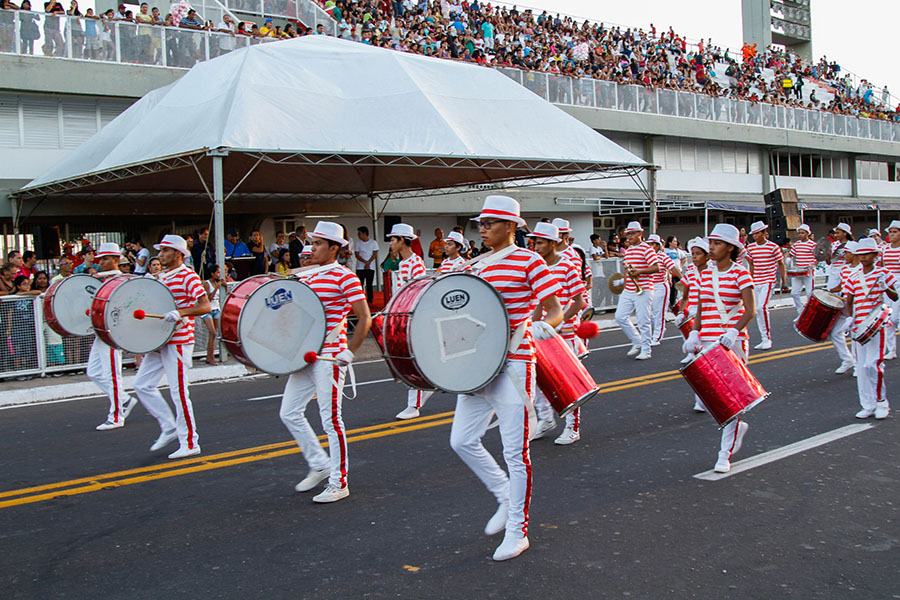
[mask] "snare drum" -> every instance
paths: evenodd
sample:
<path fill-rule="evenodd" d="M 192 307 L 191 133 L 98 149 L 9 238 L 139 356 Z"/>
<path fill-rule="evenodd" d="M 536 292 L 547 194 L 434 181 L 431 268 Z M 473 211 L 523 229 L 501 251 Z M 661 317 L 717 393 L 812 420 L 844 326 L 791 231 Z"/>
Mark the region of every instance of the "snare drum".
<path fill-rule="evenodd" d="M 471 274 L 455 272 L 436 276 L 423 277 L 412 281 L 396 292 L 383 312 L 382 337 L 384 358 L 394 377 L 411 387 L 424 390 L 439 390 L 451 393 L 471 393 L 484 387 L 494 379 L 505 363 L 510 334 L 509 322 L 504 302 L 494 287 L 484 280 Z"/>
<path fill-rule="evenodd" d="M 309 350 L 319 354 L 324 344 L 327 323 L 324 306 L 315 293 L 307 284 L 296 279 L 285 279 L 273 274 L 264 274 L 245 279 L 232 290 L 222 306 L 221 319 L 222 342 L 239 362 L 273 375 L 285 375 L 299 371 L 308 365 L 303 357 Z"/>
<path fill-rule="evenodd" d="M 803 277 L 808 276 L 810 272 L 810 268 L 802 269 L 796 266 L 793 257 L 788 256 L 785 261 L 785 265 L 786 273 L 787 277 Z"/>
<path fill-rule="evenodd" d="M 86 336 L 93 333 L 90 311 L 94 296 L 98 288 L 102 285 L 102 281 L 90 275 L 84 274 L 73 274 L 58 281 L 51 285 L 45 293 L 43 301 L 43 308 L 44 318 L 48 326 L 54 331 L 64 337 Z"/>
<path fill-rule="evenodd" d="M 96 293 L 91 306 L 91 320 L 95 334 L 109 346 L 135 354 L 144 354 L 157 350 L 166 344 L 174 333 L 177 324 L 157 318 L 135 319 L 134 314 L 135 310 L 142 310 L 146 313 L 163 315 L 177 308 L 173 294 L 165 284 L 155 278 L 132 275 L 119 275 L 108 280 L 101 285 Z"/>
<path fill-rule="evenodd" d="M 817 289 L 812 292 L 805 306 L 794 324 L 794 329 L 803 337 L 814 342 L 821 342 L 826 340 L 830 334 L 836 322 L 840 317 L 845 306 L 843 299 L 834 294 L 822 289 Z"/>
<path fill-rule="evenodd" d="M 874 307 L 870 313 L 859 325 L 855 327 L 851 335 L 852 340 L 861 344 L 865 344 L 871 339 L 886 325 L 890 318 L 892 312 L 892 308 L 882 303 L 881 305 Z"/>
<path fill-rule="evenodd" d="M 548 340 L 535 340 L 536 374 L 537 384 L 559 416 L 564 417 L 598 394 L 598 385 L 578 358 L 569 344 L 557 334 Z"/>
<path fill-rule="evenodd" d="M 718 343 L 699 352 L 692 362 L 681 369 L 681 374 L 704 404 L 721 428 L 742 415 L 767 398 L 768 394 L 736 353 Z"/>
<path fill-rule="evenodd" d="M 674 319 L 674 325 L 678 327 L 684 338 L 687 339 L 693 329 L 695 321 L 694 317 L 685 313 L 681 313 Z"/>

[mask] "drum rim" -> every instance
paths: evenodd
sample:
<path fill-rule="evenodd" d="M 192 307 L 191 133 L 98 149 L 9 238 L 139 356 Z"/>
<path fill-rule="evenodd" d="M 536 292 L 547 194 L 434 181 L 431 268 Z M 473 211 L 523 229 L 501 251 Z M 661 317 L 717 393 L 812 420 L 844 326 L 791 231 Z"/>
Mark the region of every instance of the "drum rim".
<path fill-rule="evenodd" d="M 112 296 L 119 287 L 126 282 L 133 279 L 148 280 L 152 281 L 162 286 L 171 294 L 171 292 L 165 284 L 156 278 L 139 276 L 134 274 L 124 274 L 112 277 L 108 281 L 104 282 L 98 290 L 92 303 L 92 313 L 93 311 L 93 303 L 98 301 L 105 303 L 101 312 L 105 326 L 107 321 L 107 312 L 109 305 Z M 168 344 L 177 329 L 177 324 L 173 323 L 171 330 L 165 341 L 152 350 L 135 352 L 122 346 L 118 343 L 109 344 L 116 348 L 132 353 L 146 354 L 157 351 Z M 115 281 L 117 285 L 110 285 L 110 291 L 106 297 L 100 298 L 97 297 L 100 293 L 102 289 Z M 107 328 L 102 330 L 107 339 L 111 342 L 117 342 L 111 334 L 111 330 Z M 173 305 L 177 306 L 172 295 Z M 94 326 L 95 332 L 99 330 Z"/>
<path fill-rule="evenodd" d="M 763 396 L 759 397 L 750 403 L 724 422 L 717 427 L 720 431 L 733 421 L 744 416 L 745 414 L 768 398 L 771 394 L 767 391 Z"/>
<path fill-rule="evenodd" d="M 861 344 L 867 343 L 874 335 L 878 330 L 885 326 L 892 313 L 892 308 L 883 302 L 879 306 L 875 307 L 863 321 L 858 324 L 851 333 L 851 340 Z M 870 319 L 872 321 L 863 330 L 862 334 L 857 335 L 856 331 L 861 327 L 865 326 Z M 880 327 L 871 328 L 871 326 L 876 324 L 880 319 L 884 319 Z"/>
<path fill-rule="evenodd" d="M 835 310 L 843 310 L 847 304 L 840 296 L 822 288 L 818 288 L 813 290 L 809 296 L 814 297 L 817 299 L 816 300 L 828 308 Z M 823 296 L 826 298 L 834 298 L 840 302 L 840 306 L 832 306 L 821 300 Z"/>
<path fill-rule="evenodd" d="M 81 337 L 86 335 L 90 335 L 93 330 L 93 326 L 89 307 L 87 316 L 90 327 L 90 331 L 79 333 L 72 332 L 63 327 L 59 320 L 58 314 L 53 306 L 53 302 L 57 295 L 57 291 L 67 282 L 88 277 L 102 284 L 102 281 L 91 275 L 84 273 L 73 273 L 72 275 L 63 278 L 51 284 L 45 293 L 42 302 L 42 306 L 44 313 L 44 320 L 48 326 L 58 334 L 64 337 Z M 94 302 L 92 296 L 91 304 Z"/>

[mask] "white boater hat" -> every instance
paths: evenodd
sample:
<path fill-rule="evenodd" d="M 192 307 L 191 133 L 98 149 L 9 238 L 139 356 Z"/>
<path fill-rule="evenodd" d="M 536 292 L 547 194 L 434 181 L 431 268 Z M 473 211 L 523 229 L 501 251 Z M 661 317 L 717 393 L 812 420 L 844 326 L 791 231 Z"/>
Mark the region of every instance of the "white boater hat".
<path fill-rule="evenodd" d="M 552 224 L 557 227 L 559 233 L 570 233 L 571 231 L 570 224 L 568 220 L 560 218 L 554 218 Z"/>
<path fill-rule="evenodd" d="M 326 221 L 318 221 L 313 232 L 310 235 L 314 237 L 338 243 L 343 247 L 349 245 L 349 241 L 343 238 L 343 227 L 338 223 Z"/>
<path fill-rule="evenodd" d="M 641 222 L 635 221 L 631 221 L 633 222 L 629 222 L 625 230 L 625 234 L 637 232 L 642 232 L 643 228 L 640 223 Z"/>
<path fill-rule="evenodd" d="M 546 239 L 557 242 L 561 241 L 559 234 L 559 230 L 556 225 L 551 223 L 540 222 L 535 225 L 534 231 L 527 237 Z"/>
<path fill-rule="evenodd" d="M 853 252 L 854 254 L 873 253 L 877 253 L 879 250 L 877 244 L 873 238 L 864 238 L 856 243 L 856 248 Z"/>
<path fill-rule="evenodd" d="M 647 241 L 650 242 L 655 243 L 661 246 L 662 246 L 662 242 L 661 237 L 657 234 L 652 234 L 648 236 Z"/>
<path fill-rule="evenodd" d="M 164 236 L 160 243 L 154 245 L 155 250 L 160 250 L 165 247 L 173 248 L 181 252 L 185 256 L 190 255 L 185 239 L 178 235 L 169 234 Z"/>
<path fill-rule="evenodd" d="M 848 252 L 852 254 L 856 254 L 857 252 L 857 246 L 858 246 L 857 242 L 853 241 L 849 241 L 845 244 L 844 249 L 845 253 Z"/>
<path fill-rule="evenodd" d="M 478 222 L 485 218 L 492 218 L 514 222 L 520 227 L 525 225 L 525 221 L 521 217 L 520 203 L 512 198 L 507 196 L 497 195 L 490 195 L 485 198 L 483 207 L 479 216 L 471 219 Z"/>
<path fill-rule="evenodd" d="M 412 240 L 417 238 L 414 230 L 412 226 L 404 223 L 398 223 L 393 226 L 388 237 L 398 237 Z"/>
<path fill-rule="evenodd" d="M 715 225 L 708 237 L 709 240 L 717 240 L 725 242 L 734 246 L 740 249 L 744 247 L 740 241 L 739 236 L 739 230 L 733 225 L 724 223 L 720 223 Z"/>
<path fill-rule="evenodd" d="M 810 227 L 806 224 L 801 224 L 797 229 L 797 231 L 804 231 L 808 233 L 812 233 Z"/>
<path fill-rule="evenodd" d="M 845 223 L 839 223 L 836 227 L 835 229 L 844 231 L 849 234 L 852 234 L 852 230 L 849 224 Z"/>
<path fill-rule="evenodd" d="M 868 230 L 868 231 L 867 235 L 870 237 L 874 235 L 880 236 L 881 235 L 878 229 L 874 229 L 875 228 Z"/>
<path fill-rule="evenodd" d="M 312 245 L 304 245 L 302 248 L 300 256 L 308 256 L 312 254 L 312 249 L 313 249 Z"/>
<path fill-rule="evenodd" d="M 695 247 L 699 248 L 708 254 L 709 252 L 709 244 L 707 240 L 701 237 L 695 237 L 688 241 L 687 247 L 689 252 Z"/>
<path fill-rule="evenodd" d="M 118 244 L 111 242 L 105 242 L 101 243 L 98 249 L 95 253 L 95 258 L 100 258 L 106 256 L 114 256 L 118 257 L 122 255 Z"/>
<path fill-rule="evenodd" d="M 896 229 L 900 230 L 900 220 L 893 220 L 890 224 L 886 230 L 887 232 L 891 229 Z"/>
<path fill-rule="evenodd" d="M 750 231 L 751 235 L 758 233 L 767 229 L 769 226 L 761 221 L 757 221 L 752 223 Z"/>
<path fill-rule="evenodd" d="M 444 239 L 444 241 L 453 241 L 459 244 L 465 248 L 467 245 L 465 239 L 462 234 L 456 231 L 450 231 Z"/>

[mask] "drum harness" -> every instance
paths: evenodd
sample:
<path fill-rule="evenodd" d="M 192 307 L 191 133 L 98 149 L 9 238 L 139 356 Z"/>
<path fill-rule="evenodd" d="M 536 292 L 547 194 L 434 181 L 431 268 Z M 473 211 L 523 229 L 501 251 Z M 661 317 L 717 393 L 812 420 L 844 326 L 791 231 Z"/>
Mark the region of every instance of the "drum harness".
<path fill-rule="evenodd" d="M 720 295 L 719 272 L 717 265 L 713 265 L 710 270 L 713 284 L 714 297 L 718 314 L 723 329 L 728 327 L 731 320 L 743 306 L 743 302 L 735 305 L 730 311 L 726 311 L 725 307 Z M 732 350 L 746 363 L 748 359 L 741 349 L 737 346 Z"/>

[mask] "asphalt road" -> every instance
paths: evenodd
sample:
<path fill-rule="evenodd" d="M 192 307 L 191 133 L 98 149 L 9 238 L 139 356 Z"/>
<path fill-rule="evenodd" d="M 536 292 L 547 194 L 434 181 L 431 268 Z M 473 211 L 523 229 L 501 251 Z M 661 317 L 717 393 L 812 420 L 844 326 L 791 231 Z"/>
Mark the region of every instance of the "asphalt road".
<path fill-rule="evenodd" d="M 748 415 L 749 431 L 734 464 L 748 469 L 714 481 L 695 478 L 715 464 L 719 435 L 711 416 L 693 413 L 691 391 L 678 374 L 681 338 L 666 339 L 646 363 L 628 359 L 622 333 L 609 330 L 593 341 L 587 366 L 604 391 L 584 407 L 581 442 L 567 447 L 554 446 L 551 438 L 533 442 L 534 488 L 529 550 L 516 560 L 495 564 L 490 558 L 501 537 L 484 537 L 482 528 L 495 509 L 494 500 L 449 448 L 449 430 L 455 399 L 443 394 L 431 399 L 417 421 L 395 422 L 392 416 L 405 406 L 405 389 L 390 381 L 383 362 L 358 365 L 359 398 L 343 402 L 349 437 L 351 497 L 332 505 L 316 505 L 292 487 L 306 473 L 306 464 L 277 415 L 284 380 L 267 377 L 192 387 L 203 455 L 182 461 L 167 461 L 165 452 L 147 452 L 159 429 L 140 406 L 123 429 L 95 432 L 107 409 L 103 398 L 0 410 L 0 598 L 575 598 L 900 598 L 900 484 L 900 434 L 894 417 L 860 430 L 842 428 L 860 424 L 855 379 L 832 374 L 839 361 L 830 346 L 810 344 L 790 329 L 793 309 L 773 310 L 775 349 L 751 356 L 751 369 L 772 395 Z M 768 462 L 766 453 L 837 429 L 850 435 Z M 895 360 L 887 365 L 888 387 L 900 385 Z M 486 435 L 486 445 L 499 457 L 499 439 L 495 429 Z M 307 410 L 314 429 L 322 431 L 315 410 Z"/>

